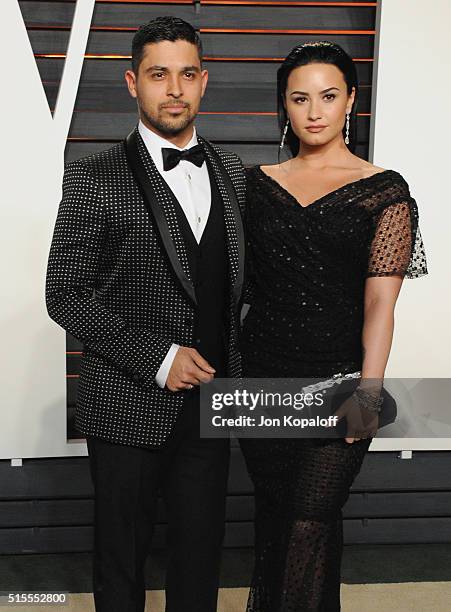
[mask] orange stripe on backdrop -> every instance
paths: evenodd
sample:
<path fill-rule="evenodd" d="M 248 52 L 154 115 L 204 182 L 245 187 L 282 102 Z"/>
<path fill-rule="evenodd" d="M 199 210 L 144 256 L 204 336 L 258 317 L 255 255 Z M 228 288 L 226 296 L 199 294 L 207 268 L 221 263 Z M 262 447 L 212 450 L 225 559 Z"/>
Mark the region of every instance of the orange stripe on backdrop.
<path fill-rule="evenodd" d="M 311 6 L 316 7 L 376 7 L 378 2 L 348 2 L 302 1 L 293 0 L 292 2 L 288 0 L 286 1 L 268 0 L 268 2 L 253 0 L 200 0 L 200 5 L 238 5 L 261 6 L 261 7 L 268 6 L 298 6 L 307 7 Z"/>
<path fill-rule="evenodd" d="M 201 0 L 200 5 L 233 5 L 266 6 L 295 6 L 310 7 L 308 6 L 317 7 L 377 7 L 377 2 L 313 2 L 289 1 L 275 1 L 271 0 L 267 2 L 248 0 Z"/>
<path fill-rule="evenodd" d="M 198 115 L 215 115 L 238 116 L 277 116 L 277 112 L 250 111 L 199 111 Z M 89 110 L 79 111 L 75 110 L 74 113 L 83 114 L 81 113 L 106 112 L 110 111 L 102 111 L 102 109 L 97 109 L 93 110 Z M 371 113 L 357 113 L 357 116 L 362 117 L 367 116 L 371 116 Z M 118 111 L 117 114 L 123 113 L 128 114 L 128 111 Z M 54 113 L 54 108 L 50 110 Z"/>
<path fill-rule="evenodd" d="M 281 62 L 286 58 L 270 58 L 248 57 L 220 57 L 204 56 L 203 59 L 205 61 L 237 61 L 254 62 L 252 61 L 261 62 Z M 372 62 L 375 60 L 372 58 L 353 58 L 353 62 Z"/>
<path fill-rule="evenodd" d="M 85 54 L 84 59 L 111 59 L 115 60 L 120 59 L 124 59 L 131 60 L 131 55 L 111 55 L 89 54 Z M 44 59 L 66 59 L 66 54 L 34 54 L 35 58 Z"/>
<path fill-rule="evenodd" d="M 308 34 L 312 35 L 321 34 L 350 35 L 373 35 L 377 32 L 374 30 L 322 30 L 300 29 L 236 29 L 214 28 L 202 28 L 198 31 L 202 33 L 235 33 L 258 34 Z"/>
<path fill-rule="evenodd" d="M 197 114 L 202 115 L 233 115 L 248 116 L 246 115 L 253 116 L 277 116 L 277 112 L 261 112 L 255 111 L 257 112 L 243 111 L 244 112 L 236 111 L 201 111 Z M 357 116 L 371 116 L 371 113 L 357 113 Z"/>
<path fill-rule="evenodd" d="M 199 111 L 198 115 L 228 115 L 251 116 L 275 116 L 278 114 L 274 112 L 242 111 L 244 112 L 236 111 Z"/>
<path fill-rule="evenodd" d="M 253 62 L 282 62 L 285 58 L 279 58 L 241 57 L 222 57 L 204 56 L 203 61 L 223 61 L 232 62 L 236 61 Z M 114 60 L 121 59 L 131 60 L 131 55 L 111 55 L 89 54 L 85 54 L 85 59 L 110 59 Z M 35 58 L 46 59 L 64 59 L 67 54 L 34 54 Z M 374 58 L 353 58 L 353 62 L 373 62 Z"/>
<path fill-rule="evenodd" d="M 323 34 L 346 35 L 373 35 L 377 32 L 374 30 L 334 30 L 322 29 L 318 30 L 310 29 L 242 29 L 220 28 L 200 28 L 199 33 L 225 33 L 254 34 L 303 34 L 316 35 Z M 136 32 L 138 27 L 91 26 L 90 31 L 94 32 L 98 31 L 117 32 Z M 67 31 L 71 30 L 71 26 L 67 25 L 38 25 L 28 24 L 27 29 L 32 31 L 39 30 L 48 30 Z"/>
<path fill-rule="evenodd" d="M 328 6 L 339 7 L 373 7 L 377 6 L 377 2 L 347 2 L 303 1 L 285 1 L 269 0 L 268 2 L 253 0 L 200 0 L 200 5 L 239 5 L 262 6 L 312 6 L 316 7 L 321 6 L 330 7 Z M 123 4 L 128 3 L 139 4 L 137 3 L 150 4 L 195 4 L 194 0 L 95 0 L 99 3 L 119 3 Z"/>
<path fill-rule="evenodd" d="M 108 4 L 117 3 L 124 4 L 128 3 L 133 4 L 189 4 L 194 4 L 194 0 L 96 0 L 96 3 L 103 3 Z"/>

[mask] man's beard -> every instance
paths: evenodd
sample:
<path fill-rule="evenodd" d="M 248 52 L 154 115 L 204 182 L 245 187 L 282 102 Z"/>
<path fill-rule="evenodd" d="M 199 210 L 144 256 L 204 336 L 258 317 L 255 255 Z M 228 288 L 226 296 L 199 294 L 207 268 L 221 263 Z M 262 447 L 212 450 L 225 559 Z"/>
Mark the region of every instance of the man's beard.
<path fill-rule="evenodd" d="M 184 130 L 194 122 L 197 112 L 192 113 L 189 104 L 186 108 L 188 109 L 188 114 L 178 120 L 178 124 L 176 117 L 174 122 L 169 122 L 164 120 L 159 116 L 151 115 L 145 111 L 144 107 L 140 107 L 140 111 L 146 122 L 161 133 L 170 136 L 175 136 Z"/>

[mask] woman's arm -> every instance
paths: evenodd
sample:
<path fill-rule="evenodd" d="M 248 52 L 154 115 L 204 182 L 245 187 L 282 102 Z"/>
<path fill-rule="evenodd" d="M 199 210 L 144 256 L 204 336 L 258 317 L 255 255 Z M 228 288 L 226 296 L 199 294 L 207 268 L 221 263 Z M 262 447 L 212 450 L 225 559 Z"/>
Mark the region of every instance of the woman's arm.
<path fill-rule="evenodd" d="M 363 361 L 362 366 L 362 379 L 383 379 L 391 347 L 394 328 L 394 310 L 403 280 L 402 276 L 389 276 L 385 277 L 368 277 L 365 284 L 364 307 L 364 322 L 362 334 Z"/>
<path fill-rule="evenodd" d="M 358 433 L 376 435 L 378 424 L 378 417 L 371 414 L 376 406 L 380 407 L 379 399 L 393 338 L 395 306 L 404 278 L 416 278 L 427 273 L 427 269 L 423 243 L 418 226 L 418 212 L 415 200 L 410 195 L 408 185 L 399 174 L 390 181 L 386 194 L 389 204 L 374 207 L 374 232 L 370 239 L 364 294 L 364 318 L 361 342 L 363 355 L 359 388 L 364 391 L 358 393 L 355 401 L 345 401 L 336 413 L 340 416 L 346 415 L 348 423 L 348 433 L 347 442 L 359 441 Z M 381 193 L 379 202 L 384 203 L 384 193 Z"/>
<path fill-rule="evenodd" d="M 391 347 L 394 328 L 394 311 L 397 298 L 403 281 L 403 276 L 368 277 L 366 281 L 364 299 L 364 321 L 362 335 L 363 360 L 359 387 L 374 397 L 379 397 L 382 386 L 385 370 Z M 345 401 L 335 414 L 341 418 L 346 415 L 348 430 L 345 439 L 348 444 L 360 440 L 359 433 L 371 431 L 376 432 L 378 424 L 377 416 L 372 413 L 363 414 L 358 401 L 353 396 Z"/>

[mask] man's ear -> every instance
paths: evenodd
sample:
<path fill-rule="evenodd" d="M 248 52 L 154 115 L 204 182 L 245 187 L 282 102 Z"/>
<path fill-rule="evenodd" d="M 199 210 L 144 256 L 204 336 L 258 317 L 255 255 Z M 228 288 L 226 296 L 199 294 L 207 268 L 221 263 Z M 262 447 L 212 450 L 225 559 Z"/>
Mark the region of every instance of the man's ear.
<path fill-rule="evenodd" d="M 202 86 L 201 93 L 201 97 L 202 99 L 205 93 L 208 81 L 208 70 L 205 69 L 201 71 Z"/>
<path fill-rule="evenodd" d="M 125 73 L 124 77 L 126 81 L 129 92 L 132 97 L 135 98 L 137 97 L 136 84 L 136 77 L 135 73 L 131 70 L 127 70 Z"/>

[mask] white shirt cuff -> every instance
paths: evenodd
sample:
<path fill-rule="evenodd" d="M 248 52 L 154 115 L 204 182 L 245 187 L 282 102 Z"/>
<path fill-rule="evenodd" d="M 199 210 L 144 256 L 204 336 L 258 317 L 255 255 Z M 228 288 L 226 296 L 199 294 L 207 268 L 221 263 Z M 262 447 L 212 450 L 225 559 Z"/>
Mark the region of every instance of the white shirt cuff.
<path fill-rule="evenodd" d="M 156 375 L 155 380 L 159 387 L 163 388 L 165 387 L 167 378 L 174 359 L 177 352 L 177 350 L 181 347 L 177 344 L 173 343 L 166 355 Z"/>

